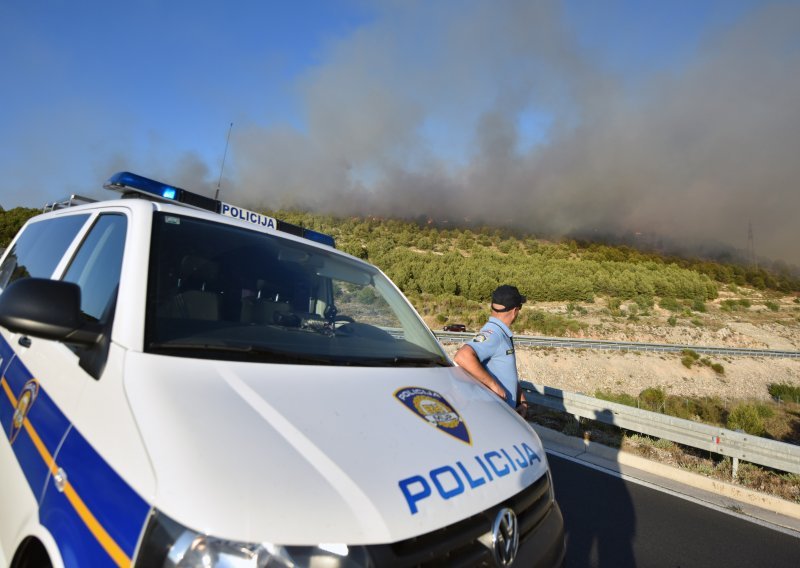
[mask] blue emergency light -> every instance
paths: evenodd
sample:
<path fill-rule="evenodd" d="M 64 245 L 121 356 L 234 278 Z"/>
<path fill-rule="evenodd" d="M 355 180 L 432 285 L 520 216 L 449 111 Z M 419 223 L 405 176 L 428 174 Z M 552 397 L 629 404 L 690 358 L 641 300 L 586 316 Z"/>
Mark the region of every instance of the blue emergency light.
<path fill-rule="evenodd" d="M 238 207 L 173 186 L 153 180 L 128 172 L 119 172 L 110 177 L 108 181 L 104 184 L 104 188 L 121 192 L 123 195 L 134 194 L 142 195 L 150 199 L 176 203 L 186 206 L 209 211 L 229 217 L 236 218 L 255 225 L 262 229 L 275 229 L 308 239 L 328 246 L 335 247 L 335 241 L 332 236 L 305 228 L 242 208 Z"/>

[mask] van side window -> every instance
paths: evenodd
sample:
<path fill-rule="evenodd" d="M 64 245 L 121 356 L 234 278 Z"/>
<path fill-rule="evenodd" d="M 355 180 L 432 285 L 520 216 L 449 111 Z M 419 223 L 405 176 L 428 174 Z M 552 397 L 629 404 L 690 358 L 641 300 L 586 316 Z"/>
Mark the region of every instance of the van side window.
<path fill-rule="evenodd" d="M 78 284 L 81 289 L 82 312 L 92 321 L 99 321 L 114 299 L 119 282 L 128 219 L 123 214 L 106 214 L 99 217 L 87 235 L 69 266 L 63 280 Z"/>
<path fill-rule="evenodd" d="M 88 214 L 65 216 L 29 224 L 24 230 L 11 249 L 0 267 L 0 289 L 4 289 L 17 279 L 28 277 L 49 278 L 69 246 L 88 218 Z"/>

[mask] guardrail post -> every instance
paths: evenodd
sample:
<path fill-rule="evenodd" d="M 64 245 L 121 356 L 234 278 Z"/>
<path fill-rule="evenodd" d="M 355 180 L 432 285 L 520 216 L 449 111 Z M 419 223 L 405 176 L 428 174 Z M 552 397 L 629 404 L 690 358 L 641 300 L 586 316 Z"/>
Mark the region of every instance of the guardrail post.
<path fill-rule="evenodd" d="M 738 472 L 739 462 L 739 458 L 737 457 L 733 457 L 732 464 L 732 480 L 736 480 Z"/>

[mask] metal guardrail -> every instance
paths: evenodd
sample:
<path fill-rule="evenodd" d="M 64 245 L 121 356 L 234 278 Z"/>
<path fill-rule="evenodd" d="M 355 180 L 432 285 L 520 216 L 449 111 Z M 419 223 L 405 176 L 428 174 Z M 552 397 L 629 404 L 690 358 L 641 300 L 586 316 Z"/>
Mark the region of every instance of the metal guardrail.
<path fill-rule="evenodd" d="M 629 342 L 617 341 L 534 336 L 514 335 L 515 345 L 542 347 L 628 351 L 671 352 L 680 352 L 684 350 L 690 350 L 700 353 L 719 356 L 726 355 L 739 356 L 764 357 L 800 358 L 800 351 L 739 348 L 669 344 Z M 464 343 L 473 337 L 475 333 L 451 332 L 443 332 L 435 331 L 434 333 L 441 343 Z"/>
<path fill-rule="evenodd" d="M 663 439 L 691 447 L 730 457 L 734 459 L 734 477 L 740 459 L 749 462 L 800 475 L 800 446 L 775 441 L 743 433 L 632 407 L 579 394 L 564 391 L 543 385 L 538 385 L 522 380 L 522 385 L 529 402 L 551 409 Z M 544 347 L 667 352 L 680 352 L 687 349 L 706 354 L 760 357 L 800 357 L 800 352 L 771 350 L 628 342 L 515 335 L 515 345 L 524 345 Z M 463 343 L 473 337 L 474 333 L 452 332 L 434 332 L 439 341 L 445 343 Z"/>
<path fill-rule="evenodd" d="M 748 434 L 644 410 L 528 382 L 522 381 L 526 399 L 530 402 L 547 408 L 607 424 L 730 457 L 734 459 L 734 477 L 739 459 L 790 473 L 800 474 L 800 446 L 762 438 Z"/>

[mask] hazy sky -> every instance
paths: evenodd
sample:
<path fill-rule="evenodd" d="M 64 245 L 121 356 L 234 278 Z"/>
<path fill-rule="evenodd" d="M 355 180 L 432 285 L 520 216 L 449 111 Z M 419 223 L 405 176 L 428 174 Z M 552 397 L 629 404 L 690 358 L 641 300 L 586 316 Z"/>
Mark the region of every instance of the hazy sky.
<path fill-rule="evenodd" d="M 326 212 L 459 218 L 511 224 L 537 234 L 641 231 L 696 242 L 747 248 L 750 223 L 757 254 L 800 264 L 800 1 L 691 0 L 438 1 L 114 1 L 0 0 L 0 138 L 0 206 L 36 206 L 74 192 L 99 197 L 103 181 L 116 171 L 127 170 L 213 196 L 219 180 L 229 125 L 233 123 L 221 186 L 221 199 L 252 208 L 298 206 Z"/>

